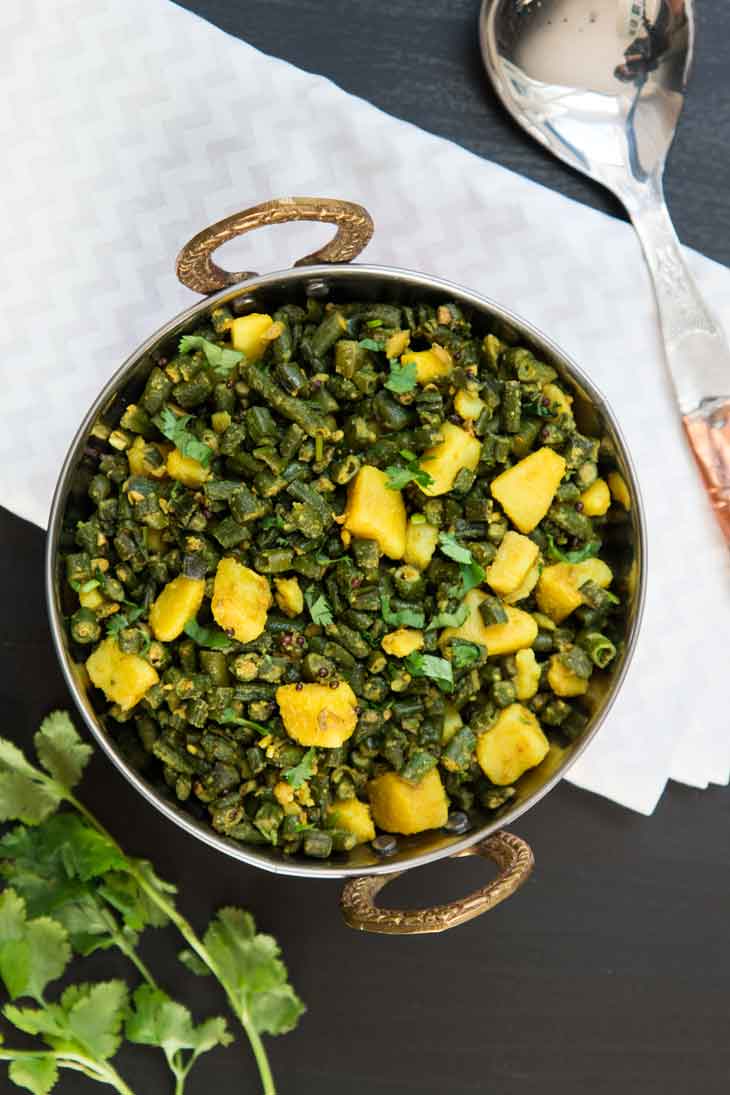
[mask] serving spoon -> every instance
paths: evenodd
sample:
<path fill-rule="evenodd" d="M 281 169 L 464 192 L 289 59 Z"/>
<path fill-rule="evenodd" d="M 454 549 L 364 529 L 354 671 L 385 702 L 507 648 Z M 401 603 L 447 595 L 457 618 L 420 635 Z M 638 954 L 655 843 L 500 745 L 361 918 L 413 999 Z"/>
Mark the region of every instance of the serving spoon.
<path fill-rule="evenodd" d="M 725 539 L 730 545 L 730 349 L 723 331 L 710 313 L 686 264 L 663 197 L 663 168 L 680 115 L 693 52 L 694 24 L 693 0 L 481 0 L 480 41 L 486 69 L 505 107 L 527 132 L 565 162 L 606 186 L 624 205 L 639 236 L 654 286 L 667 362 L 687 437 Z"/>

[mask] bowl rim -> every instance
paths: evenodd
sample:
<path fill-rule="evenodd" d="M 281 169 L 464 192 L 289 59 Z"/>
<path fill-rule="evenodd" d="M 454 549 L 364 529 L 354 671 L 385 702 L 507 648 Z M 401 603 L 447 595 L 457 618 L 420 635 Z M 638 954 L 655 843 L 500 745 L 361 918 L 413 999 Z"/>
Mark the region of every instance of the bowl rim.
<path fill-rule="evenodd" d="M 236 860 L 274 873 L 293 877 L 331 879 L 401 873 L 463 852 L 495 832 L 510 825 L 540 801 L 560 782 L 601 729 L 624 683 L 634 653 L 645 607 L 647 579 L 647 536 L 645 510 L 634 463 L 620 425 L 603 393 L 563 348 L 524 317 L 490 298 L 452 281 L 405 268 L 357 263 L 334 263 L 291 268 L 249 277 L 204 297 L 163 324 L 131 352 L 104 385 L 79 424 L 61 466 L 50 507 L 44 565 L 47 610 L 55 651 L 75 706 L 98 745 L 135 790 L 169 820 L 195 838 Z M 71 659 L 66 648 L 63 621 L 55 593 L 58 544 L 68 485 L 79 458 L 79 448 L 100 412 L 145 355 L 200 314 L 235 297 L 284 282 L 304 283 L 307 288 L 334 277 L 371 278 L 432 291 L 441 290 L 478 310 L 487 311 L 519 329 L 532 342 L 547 349 L 587 393 L 591 402 L 609 423 L 619 443 L 622 462 L 629 475 L 637 536 L 636 550 L 639 572 L 633 613 L 620 666 L 602 706 L 589 729 L 545 781 L 524 799 L 494 819 L 447 845 L 412 855 L 405 864 L 398 857 L 368 866 L 354 866 L 267 859 L 257 853 L 256 846 L 235 843 L 164 798 L 123 757 L 98 721 L 92 718 L 73 672 Z"/>

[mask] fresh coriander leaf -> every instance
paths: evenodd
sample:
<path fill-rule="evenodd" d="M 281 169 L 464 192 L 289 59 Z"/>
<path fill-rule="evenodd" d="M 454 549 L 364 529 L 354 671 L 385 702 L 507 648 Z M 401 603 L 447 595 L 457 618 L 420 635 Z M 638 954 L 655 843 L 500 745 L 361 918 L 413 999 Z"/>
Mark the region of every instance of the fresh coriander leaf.
<path fill-rule="evenodd" d="M 60 1005 L 51 1004 L 42 1009 L 38 1008 L 18 1007 L 11 1005 L 6 1005 L 3 1009 L 3 1016 L 18 1029 L 29 1035 L 42 1035 L 47 1042 L 49 1038 L 58 1039 L 62 1038 L 66 1033 L 63 1011 Z"/>
<path fill-rule="evenodd" d="M 439 543 L 442 553 L 458 563 L 467 564 L 471 564 L 473 560 L 471 551 L 459 544 L 455 536 L 451 534 L 443 532 L 439 534 Z"/>
<path fill-rule="evenodd" d="M 400 394 L 410 392 L 416 387 L 417 379 L 417 369 L 415 363 L 411 362 L 403 365 L 394 360 L 390 362 L 390 373 L 388 378 L 384 384 L 385 388 L 395 393 Z"/>
<path fill-rule="evenodd" d="M 28 1058 L 12 1060 L 9 1066 L 8 1074 L 9 1078 L 16 1086 L 26 1089 L 34 1095 L 49 1095 L 58 1079 L 58 1069 L 54 1060 L 50 1057 Z"/>
<path fill-rule="evenodd" d="M 40 870 L 52 868 L 57 861 L 61 862 L 67 878 L 78 878 L 84 881 L 101 876 L 111 870 L 124 870 L 127 866 L 127 860 L 110 839 L 100 833 L 75 813 L 58 813 L 33 830 L 19 826 L 4 835 L 0 841 L 0 858 Z"/>
<path fill-rule="evenodd" d="M 485 580 L 485 571 L 478 563 L 473 562 L 468 565 L 464 564 L 460 566 L 461 587 L 460 592 L 461 597 L 465 596 L 470 590 L 480 585 Z"/>
<path fill-rule="evenodd" d="M 0 895 L 0 976 L 11 999 L 21 996 L 29 996 L 42 1004 L 42 995 L 47 984 L 61 976 L 70 960 L 71 952 L 66 931 L 59 923 L 47 917 L 41 917 L 30 920 L 26 918 L 26 902 L 11 888 L 7 888 Z"/>
<path fill-rule="evenodd" d="M 132 1043 L 159 1046 L 165 1054 L 171 1069 L 175 1072 L 183 1071 L 175 1056 L 182 1050 L 192 1050 L 194 1058 L 217 1045 L 228 1045 L 233 1040 L 227 1030 L 226 1021 L 221 1018 L 210 1018 L 196 1027 L 187 1008 L 168 997 L 162 990 L 143 983 L 134 993 L 132 1009 L 126 1020 L 125 1029 L 126 1038 Z"/>
<path fill-rule="evenodd" d="M 411 482 L 415 482 L 422 487 L 428 487 L 434 482 L 433 477 L 418 463 L 418 458 L 414 458 L 405 466 L 392 465 L 386 468 L 387 480 L 386 485 L 389 489 L 400 490 Z"/>
<path fill-rule="evenodd" d="M 458 628 L 466 621 L 470 614 L 470 609 L 466 604 L 462 603 L 454 612 L 442 612 L 435 615 L 429 623 L 426 630 L 449 627 Z"/>
<path fill-rule="evenodd" d="M 139 933 L 147 927 L 162 927 L 168 922 L 168 918 L 140 887 L 135 878 L 130 874 L 119 871 L 110 871 L 105 874 L 102 882 L 98 887 L 98 893 L 109 905 L 119 913 L 127 929 Z"/>
<path fill-rule="evenodd" d="M 296 789 L 300 787 L 313 775 L 316 770 L 316 753 L 313 747 L 306 751 L 301 760 L 298 764 L 283 773 L 283 779 L 287 781 L 292 788 Z"/>
<path fill-rule="evenodd" d="M 245 356 L 242 352 L 221 346 L 200 336 L 185 335 L 181 338 L 178 351 L 182 354 L 189 354 L 196 350 L 202 350 L 211 369 L 219 376 L 227 377 L 235 367 Z"/>
<path fill-rule="evenodd" d="M 189 971 L 198 976 L 211 976 L 211 971 L 194 951 L 186 948 L 178 953 L 178 959 Z"/>
<path fill-rule="evenodd" d="M 20 820 L 28 825 L 37 825 L 51 814 L 59 806 L 60 798 L 51 788 L 20 771 L 9 771 L 0 771 L 0 821 Z"/>
<path fill-rule="evenodd" d="M 177 416 L 166 406 L 156 420 L 160 430 L 167 439 L 171 441 L 182 454 L 196 460 L 206 468 L 209 464 L 212 454 L 212 450 L 187 429 L 187 423 L 193 419 L 191 415 Z"/>
<path fill-rule="evenodd" d="M 24 754 L 14 743 L 4 738 L 0 738 L 0 770 L 5 769 L 22 772 L 30 776 L 37 775 L 36 769 L 29 763 Z"/>
<path fill-rule="evenodd" d="M 97 579 L 93 578 L 82 583 L 76 580 L 72 579 L 69 580 L 69 584 L 73 590 L 79 593 L 87 593 L 98 587 L 102 583 Z"/>
<path fill-rule="evenodd" d="M 366 321 L 366 326 L 372 329 L 377 328 L 383 326 L 383 320 L 378 318 Z"/>
<path fill-rule="evenodd" d="M 71 789 L 79 783 L 93 752 L 92 747 L 81 739 L 67 712 L 54 711 L 45 718 L 34 738 L 34 744 L 41 765 L 55 780 L 67 789 Z"/>
<path fill-rule="evenodd" d="M 225 707 L 217 720 L 221 724 L 237 725 L 253 729 L 261 734 L 268 734 L 270 729 L 259 723 L 240 716 L 236 713 L 235 709 L 231 707 Z"/>
<path fill-rule="evenodd" d="M 423 610 L 410 607 L 393 612 L 390 609 L 390 596 L 383 594 L 381 597 L 381 612 L 383 620 L 390 626 L 401 626 L 419 628 L 423 627 L 425 620 Z"/>
<path fill-rule="evenodd" d="M 413 461 L 417 460 L 417 454 L 412 451 L 408 449 L 399 450 L 399 455 L 408 461 Z"/>
<path fill-rule="evenodd" d="M 265 1033 L 276 1035 L 287 1033 L 295 1028 L 304 1009 L 303 1004 L 290 984 L 287 983 L 256 995 L 251 1002 L 251 1012 L 254 1024 L 259 1033 Z"/>
<path fill-rule="evenodd" d="M 117 612 L 108 619 L 106 632 L 108 636 L 116 636 L 123 630 L 133 625 L 146 611 L 146 606 L 142 605 L 137 605 L 131 602 L 125 602 L 126 607 L 124 612 Z"/>
<path fill-rule="evenodd" d="M 463 668 L 473 664 L 480 660 L 483 648 L 478 644 L 473 643 L 461 640 L 456 640 L 451 644 L 452 664 L 455 668 Z"/>
<path fill-rule="evenodd" d="M 312 621 L 319 626 L 326 627 L 334 622 L 331 607 L 324 594 L 318 594 L 311 587 L 305 591 L 305 599 Z"/>
<path fill-rule="evenodd" d="M 405 663 L 409 673 L 414 677 L 427 677 L 433 679 L 442 691 L 453 691 L 453 676 L 452 665 L 448 660 L 431 655 L 415 652 L 405 657 Z"/>
<path fill-rule="evenodd" d="M 184 632 L 199 645 L 211 649 L 225 652 L 233 649 L 234 643 L 223 631 L 215 628 L 207 628 L 198 624 L 196 619 L 192 619 L 185 623 Z"/>
<path fill-rule="evenodd" d="M 601 547 L 600 541 L 590 541 L 584 545 L 581 549 L 570 552 L 564 552 L 556 545 L 553 537 L 550 533 L 546 533 L 546 538 L 548 542 L 547 552 L 550 557 L 559 561 L 572 564 L 578 563 L 593 557 L 597 554 Z"/>
<path fill-rule="evenodd" d="M 523 414 L 535 417 L 550 417 L 552 413 L 550 407 L 545 405 L 541 398 L 533 402 L 528 402 L 522 403 L 521 409 Z"/>
<path fill-rule="evenodd" d="M 227 984 L 231 986 L 239 1011 L 248 1011 L 258 1031 L 277 1034 L 292 1030 L 305 1007 L 288 984 L 286 968 L 280 958 L 280 949 L 273 937 L 256 932 L 253 918 L 243 910 L 231 907 L 220 910 L 205 932 L 204 943 L 212 958 Z"/>
<path fill-rule="evenodd" d="M 72 1038 L 94 1059 L 108 1060 L 116 1053 L 121 1042 L 121 1029 L 128 1007 L 128 992 L 126 984 L 120 980 L 111 980 L 105 982 L 73 984 L 66 989 L 61 998 L 61 1007 L 65 1015 L 68 1031 Z"/>
<path fill-rule="evenodd" d="M 369 338 L 365 338 L 358 341 L 358 346 L 364 349 L 375 352 L 379 352 L 384 349 L 384 344 Z"/>
<path fill-rule="evenodd" d="M 293 830 L 295 833 L 299 833 L 307 831 L 311 831 L 314 827 L 311 823 L 302 822 L 298 822 L 293 825 Z"/>

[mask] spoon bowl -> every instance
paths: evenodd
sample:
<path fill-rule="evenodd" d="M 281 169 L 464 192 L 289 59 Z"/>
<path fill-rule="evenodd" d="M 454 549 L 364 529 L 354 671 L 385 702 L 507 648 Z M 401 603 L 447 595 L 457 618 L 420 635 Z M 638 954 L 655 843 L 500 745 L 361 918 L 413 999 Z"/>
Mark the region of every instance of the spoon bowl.
<path fill-rule="evenodd" d="M 710 314 L 687 267 L 664 200 L 662 174 L 682 108 L 693 54 L 695 24 L 693 0 L 483 0 L 480 13 L 480 39 L 485 66 L 500 99 L 519 124 L 559 158 L 607 187 L 624 203 L 639 236 L 655 290 L 667 364 L 688 440 L 725 540 L 730 546 L 730 349 L 723 331 Z"/>

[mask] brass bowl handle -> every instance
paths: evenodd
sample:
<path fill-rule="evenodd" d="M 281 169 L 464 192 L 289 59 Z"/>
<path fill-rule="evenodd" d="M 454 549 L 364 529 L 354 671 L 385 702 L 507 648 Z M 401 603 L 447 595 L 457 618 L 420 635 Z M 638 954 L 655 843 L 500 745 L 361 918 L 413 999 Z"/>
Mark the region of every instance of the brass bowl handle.
<path fill-rule="evenodd" d="M 397 909 L 381 908 L 375 905 L 374 899 L 384 886 L 404 872 L 382 875 L 359 877 L 348 881 L 342 891 L 341 906 L 344 918 L 348 926 L 364 931 L 385 934 L 422 934 L 446 931 L 488 911 L 511 895 L 529 878 L 535 863 L 531 849 L 520 837 L 501 831 L 456 855 L 479 855 L 496 863 L 500 869 L 498 877 L 482 888 L 459 900 L 443 905 L 420 909 Z"/>
<path fill-rule="evenodd" d="M 336 199 L 291 197 L 271 200 L 225 218 L 199 232 L 181 250 L 176 261 L 177 276 L 184 285 L 196 292 L 208 294 L 256 275 L 252 272 L 227 272 L 212 260 L 212 253 L 224 243 L 259 227 L 295 221 L 315 221 L 337 225 L 337 231 L 333 239 L 317 251 L 298 260 L 296 266 L 324 263 L 349 262 L 363 250 L 372 236 L 374 228 L 372 219 L 366 209 L 358 204 Z"/>

